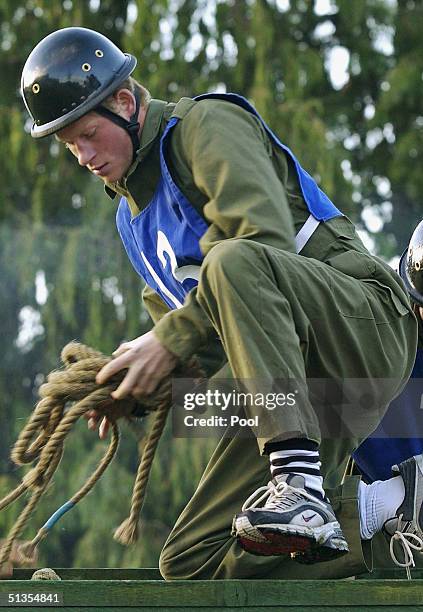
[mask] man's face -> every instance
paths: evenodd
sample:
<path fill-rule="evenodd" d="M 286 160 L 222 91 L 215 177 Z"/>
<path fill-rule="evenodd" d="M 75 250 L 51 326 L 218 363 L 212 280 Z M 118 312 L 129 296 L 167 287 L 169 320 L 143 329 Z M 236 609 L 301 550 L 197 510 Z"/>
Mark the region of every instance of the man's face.
<path fill-rule="evenodd" d="M 88 168 L 88 170 L 106 182 L 114 182 L 124 177 L 132 162 L 133 152 L 131 140 L 128 133 L 108 119 L 91 111 L 70 125 L 57 132 L 57 137 L 71 152 L 78 160 L 79 164 Z"/>

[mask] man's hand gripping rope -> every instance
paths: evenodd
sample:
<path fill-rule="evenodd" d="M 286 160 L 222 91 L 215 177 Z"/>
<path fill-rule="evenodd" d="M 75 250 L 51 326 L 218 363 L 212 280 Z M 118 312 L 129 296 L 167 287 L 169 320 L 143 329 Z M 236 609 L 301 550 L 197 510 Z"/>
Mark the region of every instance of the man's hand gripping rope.
<path fill-rule="evenodd" d="M 173 371 L 177 364 L 177 358 L 164 347 L 157 339 L 153 331 L 151 331 L 131 341 L 123 343 L 113 353 L 114 359 L 107 363 L 98 373 L 96 377 L 97 384 L 102 385 L 113 376 L 123 369 L 128 371 L 117 388 L 110 395 L 115 400 L 122 400 L 130 395 L 137 400 L 141 402 L 155 391 L 163 380 Z M 88 421 L 88 427 L 93 431 L 99 426 L 99 439 L 106 439 L 111 423 L 108 417 L 98 410 L 90 410 L 84 416 Z"/>

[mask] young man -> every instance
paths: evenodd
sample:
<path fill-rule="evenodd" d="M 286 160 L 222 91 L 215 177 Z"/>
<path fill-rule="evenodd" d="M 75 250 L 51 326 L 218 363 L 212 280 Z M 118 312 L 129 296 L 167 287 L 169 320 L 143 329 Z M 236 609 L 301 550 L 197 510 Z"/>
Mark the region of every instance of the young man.
<path fill-rule="evenodd" d="M 370 486 L 360 482 L 361 491 L 365 504 L 368 508 L 392 504 L 390 498 L 392 491 L 390 478 L 392 465 L 410 465 L 408 458 L 423 454 L 423 431 L 421 415 L 423 397 L 422 392 L 423 366 L 423 221 L 421 221 L 413 232 L 410 242 L 400 259 L 399 271 L 411 299 L 419 324 L 419 340 L 415 362 L 410 380 L 399 396 L 392 402 L 377 429 L 353 452 L 353 458 L 359 471 Z M 406 537 L 407 544 L 400 550 L 390 547 L 388 552 L 385 539 L 379 536 L 373 543 L 373 557 L 375 565 L 385 567 L 391 563 L 390 559 L 397 565 L 402 565 L 408 560 L 413 565 L 416 560 L 421 568 L 423 561 L 422 554 L 414 559 L 407 554 L 407 545 L 412 545 L 408 552 L 413 552 L 415 545 L 421 553 L 421 545 L 411 536 Z M 399 510 L 404 526 L 410 519 L 411 514 L 410 499 L 404 499 Z M 389 518 L 383 529 L 388 534 L 393 535 L 395 526 Z M 397 534 L 394 538 L 401 540 L 401 536 Z"/>
<path fill-rule="evenodd" d="M 236 95 L 206 95 L 172 104 L 150 99 L 147 91 L 130 78 L 136 59 L 122 52 L 100 34 L 81 28 L 67 28 L 50 34 L 35 47 L 25 65 L 22 78 L 22 95 L 34 121 L 33 138 L 55 134 L 87 169 L 102 179 L 110 196 L 121 194 L 116 223 L 131 262 L 147 284 L 144 299 L 155 323 L 152 331 L 119 347 L 112 362 L 97 375 L 99 384 L 121 369 L 129 370 L 113 397 L 148 394 L 176 365 L 196 354 L 203 357 L 221 351 L 226 362 L 215 377 L 242 380 L 253 389 L 272 389 L 276 381 L 293 379 L 300 389 L 294 407 L 269 411 L 252 402 L 244 406 L 246 416 L 259 416 L 259 425 L 254 431 L 258 445 L 239 434 L 222 438 L 194 494 L 169 537 L 161 557 L 161 571 L 166 578 L 237 577 L 322 577 L 352 575 L 366 568 L 358 529 L 357 478 L 334 490 L 351 450 L 374 428 L 389 402 L 402 388 L 411 371 L 417 336 L 415 318 L 400 278 L 365 249 L 349 220 L 340 212 L 303 169 L 290 150 L 277 139 L 246 100 Z M 365 431 L 322 439 L 321 428 L 329 425 L 315 410 L 318 401 L 306 384 L 306 378 L 338 381 L 341 388 L 345 379 L 363 379 L 368 385 Z M 406 483 L 410 495 L 423 490 L 423 481 L 416 462 L 414 483 Z M 301 565 L 340 557 L 340 562 L 303 569 Z M 413 511 L 413 529 L 420 534 L 417 504 Z M 108 422 L 102 422 L 100 434 L 105 436 Z M 250 498 L 257 487 L 260 500 Z M 345 404 L 338 396 L 331 403 Z M 354 422 L 354 405 L 348 407 Z"/>
<path fill-rule="evenodd" d="M 412 301 L 419 324 L 419 336 L 418 347 L 411 377 L 409 382 L 399 396 L 393 401 L 381 422 L 372 436 L 365 440 L 352 455 L 360 471 L 368 482 L 389 479 L 391 472 L 391 466 L 400 463 L 411 456 L 423 453 L 423 428 L 421 422 L 421 411 L 423 404 L 421 382 L 423 378 L 423 221 L 421 221 L 413 232 L 409 245 L 402 255 L 400 260 L 399 271 Z"/>

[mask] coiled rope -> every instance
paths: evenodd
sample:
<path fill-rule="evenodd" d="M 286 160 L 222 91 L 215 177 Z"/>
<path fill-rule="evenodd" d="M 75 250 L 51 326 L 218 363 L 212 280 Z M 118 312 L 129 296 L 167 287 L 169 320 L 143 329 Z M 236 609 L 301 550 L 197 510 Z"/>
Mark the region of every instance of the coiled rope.
<path fill-rule="evenodd" d="M 99 386 L 95 381 L 96 373 L 112 359 L 100 352 L 77 342 L 71 342 L 64 347 L 61 354 L 64 369 L 51 372 L 39 391 L 41 397 L 12 450 L 11 457 L 16 465 L 37 463 L 25 476 L 20 484 L 0 501 L 0 511 L 29 491 L 31 495 L 23 511 L 11 529 L 0 551 L 0 569 L 10 567 L 10 555 L 13 547 L 15 563 L 21 564 L 33 562 L 36 556 L 36 547 L 62 515 L 72 508 L 93 488 L 115 456 L 118 447 L 120 435 L 116 421 L 122 417 L 130 418 L 136 406 L 138 417 L 155 410 L 155 419 L 145 445 L 135 480 L 129 516 L 115 531 L 114 539 L 127 546 L 137 540 L 139 518 L 145 496 L 149 474 L 159 440 L 165 425 L 172 398 L 172 378 L 165 378 L 152 395 L 143 398 L 142 404 L 133 398 L 113 400 L 110 395 L 119 385 L 126 373 L 125 369 L 112 377 L 104 384 Z M 58 509 L 39 530 L 31 542 L 17 544 L 16 540 L 24 529 L 32 513 L 47 489 L 62 458 L 65 439 L 78 419 L 91 409 L 106 416 L 111 423 L 112 433 L 109 447 L 93 473 L 71 499 Z M 172 374 L 182 373 L 188 377 L 198 377 L 202 374 L 195 361 L 191 360 L 186 366 L 178 366 Z"/>

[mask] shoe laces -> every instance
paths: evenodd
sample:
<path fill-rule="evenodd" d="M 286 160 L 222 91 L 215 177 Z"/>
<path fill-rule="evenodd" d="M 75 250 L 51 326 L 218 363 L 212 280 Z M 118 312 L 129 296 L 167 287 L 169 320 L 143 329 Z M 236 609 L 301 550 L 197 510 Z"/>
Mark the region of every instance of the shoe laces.
<path fill-rule="evenodd" d="M 417 534 L 415 530 L 408 531 L 413 523 L 404 521 L 402 513 L 398 518 L 396 529 L 390 540 L 390 552 L 391 558 L 396 565 L 406 569 L 407 578 L 411 581 L 411 576 L 410 567 L 415 567 L 413 551 L 422 552 L 423 550 L 423 539 Z M 395 552 L 395 542 L 398 542 L 402 549 L 404 558 L 404 562 L 401 562 L 398 558 Z"/>
<path fill-rule="evenodd" d="M 259 487 L 254 493 L 247 498 L 242 507 L 242 512 L 256 507 L 266 499 L 265 507 L 270 509 L 283 510 L 287 509 L 302 499 L 305 498 L 309 499 L 325 508 L 325 504 L 302 488 L 292 486 L 283 481 L 278 482 L 276 485 L 271 481 L 265 486 Z"/>

